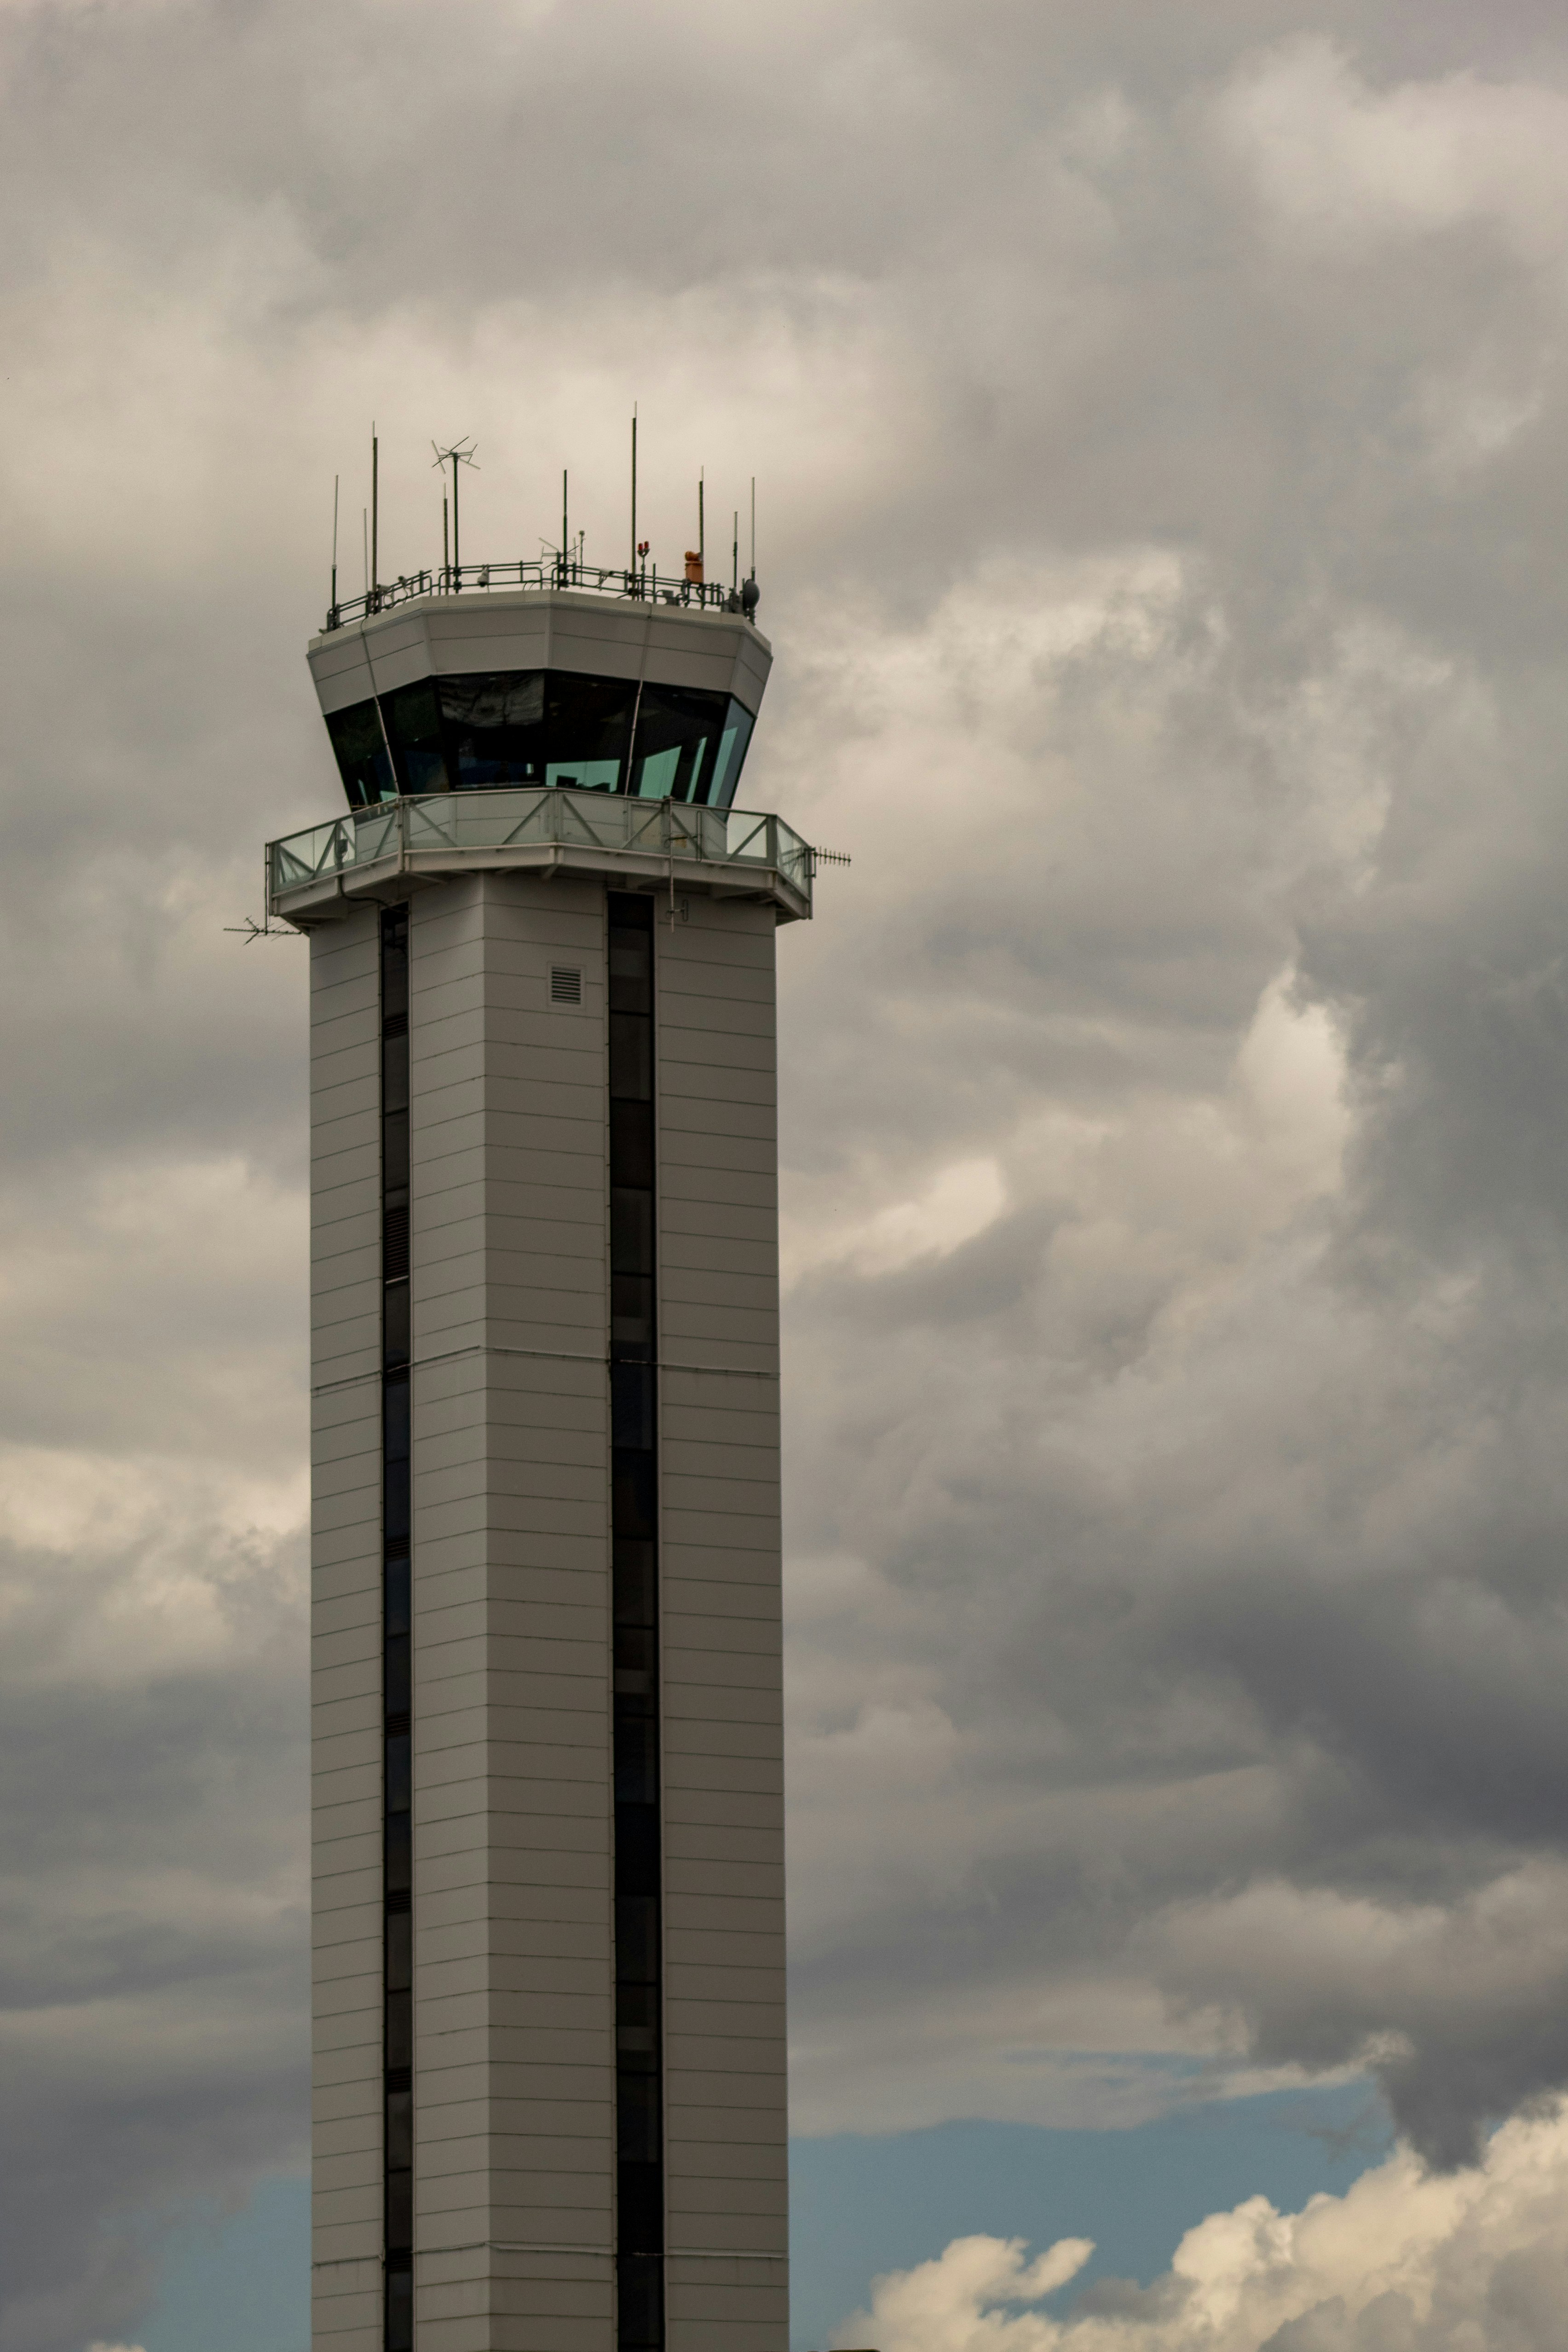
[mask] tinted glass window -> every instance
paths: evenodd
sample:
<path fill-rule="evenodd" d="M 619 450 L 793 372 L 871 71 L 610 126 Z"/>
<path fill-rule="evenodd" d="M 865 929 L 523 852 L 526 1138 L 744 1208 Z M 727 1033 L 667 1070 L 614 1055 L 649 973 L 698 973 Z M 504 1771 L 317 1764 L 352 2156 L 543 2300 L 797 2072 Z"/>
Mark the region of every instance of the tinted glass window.
<path fill-rule="evenodd" d="M 660 2155 L 660 2114 L 657 2081 L 650 2075 L 636 2074 L 623 2076 L 617 2084 L 617 2152 L 622 2163 L 657 2164 Z M 646 2218 L 650 2227 L 656 2223 L 658 2217 L 651 2213 Z"/>
<path fill-rule="evenodd" d="M 382 1047 L 383 1073 L 383 1108 L 384 1112 L 404 1111 L 408 1108 L 409 1042 L 405 1028 L 399 1034 L 384 1037 Z"/>
<path fill-rule="evenodd" d="M 368 699 L 329 716 L 326 723 L 351 807 L 363 806 L 395 797 L 397 791 L 374 700 Z"/>
<path fill-rule="evenodd" d="M 411 2270 L 389 2265 L 386 2275 L 385 2352 L 413 2352 L 413 2299 Z M 411 2176 L 400 2176 L 396 2192 L 389 2183 L 387 2214 L 387 2242 L 389 2249 L 412 2246 L 412 2213 Z M 395 2206 L 395 2195 L 401 2200 Z"/>
<path fill-rule="evenodd" d="M 384 1654 L 384 1705 L 387 1717 L 406 1716 L 411 1712 L 411 1641 L 407 1633 L 385 1635 Z"/>
<path fill-rule="evenodd" d="M 754 723 L 752 714 L 731 696 L 649 684 L 586 677 L 560 670 L 429 677 L 395 689 L 375 701 L 368 699 L 328 718 L 328 729 L 351 806 L 373 805 L 396 795 L 548 784 L 726 807 L 731 804 Z"/>
<path fill-rule="evenodd" d="M 411 1810 L 411 1780 L 412 1776 L 411 1737 L 407 1732 L 390 1736 L 385 1742 L 384 1790 L 385 1810 L 388 1816 L 408 1813 Z"/>
<path fill-rule="evenodd" d="M 637 689 L 634 682 L 598 679 L 553 671 L 547 677 L 547 717 L 549 745 L 545 781 L 553 786 L 614 792 L 621 791 Z"/>
<path fill-rule="evenodd" d="M 384 1581 L 385 1630 L 388 1636 L 409 1633 L 411 1624 L 411 1564 L 407 1556 L 388 1560 L 385 1564 Z"/>
<path fill-rule="evenodd" d="M 409 1175 L 409 1133 L 407 1110 L 400 1110 L 389 1114 L 383 1118 L 383 1178 L 384 1190 L 390 1191 L 406 1191 Z"/>
<path fill-rule="evenodd" d="M 733 698 L 730 698 L 717 750 L 714 780 L 708 796 L 710 804 L 722 809 L 731 806 L 754 722 L 753 715 Z"/>
<path fill-rule="evenodd" d="M 410 1391 L 408 1375 L 386 1379 L 384 1387 L 384 1452 L 386 1464 L 407 1462 L 410 1456 Z"/>
<path fill-rule="evenodd" d="M 484 789 L 545 781 L 545 673 L 523 672 L 443 677 L 437 681 L 449 760 L 450 781 L 457 789 Z"/>
<path fill-rule="evenodd" d="M 616 1274 L 647 1275 L 653 1274 L 653 1196 L 650 1191 L 616 1187 L 611 1192 L 611 1265 Z M 616 1443 L 633 1443 L 616 1438 Z"/>
<path fill-rule="evenodd" d="M 707 803 L 716 772 L 716 757 L 729 706 L 728 698 L 716 694 L 645 684 L 637 708 L 633 789 L 638 797 Z"/>
<path fill-rule="evenodd" d="M 616 1448 L 651 1449 L 655 1436 L 653 1369 L 646 1363 L 616 1364 L 612 1369 L 612 1443 Z"/>
<path fill-rule="evenodd" d="M 384 1827 L 384 1887 L 386 1895 L 407 1895 L 411 1890 L 411 1813 L 404 1812 L 387 1816 Z"/>
<path fill-rule="evenodd" d="M 650 1024 L 645 1017 L 633 1013 L 612 1013 L 609 1019 L 609 1061 L 610 1090 L 613 1096 L 634 1100 L 650 1100 L 652 1090 Z"/>
<path fill-rule="evenodd" d="M 399 768 L 402 789 L 412 794 L 439 792 L 449 788 L 442 735 L 441 710 L 435 680 L 424 679 L 382 698 L 388 732 Z"/>
<path fill-rule="evenodd" d="M 612 1100 L 610 1113 L 612 1162 L 617 1182 L 635 1187 L 651 1188 L 653 1183 L 653 1161 L 651 1106 L 640 1100 Z M 615 951 L 612 946 L 612 971 Z"/>
<path fill-rule="evenodd" d="M 616 1624 L 652 1628 L 656 1616 L 657 1565 L 653 1544 L 616 1538 L 613 1548 L 614 1610 Z"/>
<path fill-rule="evenodd" d="M 644 1897 L 623 1897 L 616 1906 L 616 1979 L 657 1982 L 659 1971 L 659 1918 L 657 1900 Z"/>

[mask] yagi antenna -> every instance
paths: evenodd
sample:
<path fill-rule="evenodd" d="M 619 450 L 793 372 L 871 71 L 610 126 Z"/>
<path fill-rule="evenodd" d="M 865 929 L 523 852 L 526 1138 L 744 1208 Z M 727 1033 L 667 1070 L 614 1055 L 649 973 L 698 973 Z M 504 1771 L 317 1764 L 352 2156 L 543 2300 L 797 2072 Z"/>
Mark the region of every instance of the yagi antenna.
<path fill-rule="evenodd" d="M 443 469 L 449 463 L 452 468 L 451 511 L 452 572 L 454 586 L 460 586 L 460 562 L 458 502 L 458 467 L 464 465 L 475 467 L 476 442 L 466 439 L 443 450 L 433 441 L 431 445 L 435 455 L 435 468 Z"/>

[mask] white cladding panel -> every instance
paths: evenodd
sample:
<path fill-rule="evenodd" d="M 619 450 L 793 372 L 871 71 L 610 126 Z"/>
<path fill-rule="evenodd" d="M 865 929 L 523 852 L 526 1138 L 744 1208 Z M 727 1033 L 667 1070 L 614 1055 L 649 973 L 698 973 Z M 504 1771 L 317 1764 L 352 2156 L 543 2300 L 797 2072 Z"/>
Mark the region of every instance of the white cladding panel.
<path fill-rule="evenodd" d="M 517 591 L 429 596 L 364 621 L 347 625 L 312 639 L 308 655 L 323 716 L 426 677 L 553 667 L 583 674 L 732 693 L 754 714 L 759 708 L 773 657 L 769 641 L 741 615 L 565 590 Z"/>

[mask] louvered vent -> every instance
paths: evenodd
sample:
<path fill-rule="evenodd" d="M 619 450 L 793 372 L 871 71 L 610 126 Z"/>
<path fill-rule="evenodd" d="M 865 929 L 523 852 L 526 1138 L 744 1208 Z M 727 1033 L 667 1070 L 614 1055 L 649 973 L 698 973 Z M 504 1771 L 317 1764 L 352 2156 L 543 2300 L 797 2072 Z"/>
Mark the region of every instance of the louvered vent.
<path fill-rule="evenodd" d="M 552 967 L 550 978 L 551 982 L 550 992 L 552 1004 L 580 1006 L 583 1001 L 583 974 L 580 968 Z"/>
<path fill-rule="evenodd" d="M 386 1207 L 384 1217 L 384 1281 L 390 1282 L 406 1280 L 409 1275 L 409 1211 L 406 1205 Z"/>

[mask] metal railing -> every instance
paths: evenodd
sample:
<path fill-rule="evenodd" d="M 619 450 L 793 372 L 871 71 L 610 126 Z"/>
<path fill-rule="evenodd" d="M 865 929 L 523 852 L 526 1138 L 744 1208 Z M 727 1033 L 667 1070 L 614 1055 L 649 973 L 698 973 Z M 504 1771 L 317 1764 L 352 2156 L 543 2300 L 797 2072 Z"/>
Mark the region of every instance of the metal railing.
<path fill-rule="evenodd" d="M 553 556 L 500 563 L 448 565 L 400 577 L 329 607 L 324 625 L 326 631 L 391 610 L 417 597 L 510 587 L 578 590 L 637 601 L 734 613 L 750 619 L 755 611 L 754 582 L 734 589 L 717 582 L 693 582 L 681 575 L 662 575 L 647 566 L 617 570 L 589 566 L 575 558 Z"/>
<path fill-rule="evenodd" d="M 547 787 L 404 797 L 268 844 L 267 870 L 269 911 L 279 912 L 283 898 L 304 887 L 395 858 L 399 866 L 439 865 L 443 854 L 552 845 L 775 873 L 810 905 L 816 860 L 813 848 L 775 815 Z"/>

